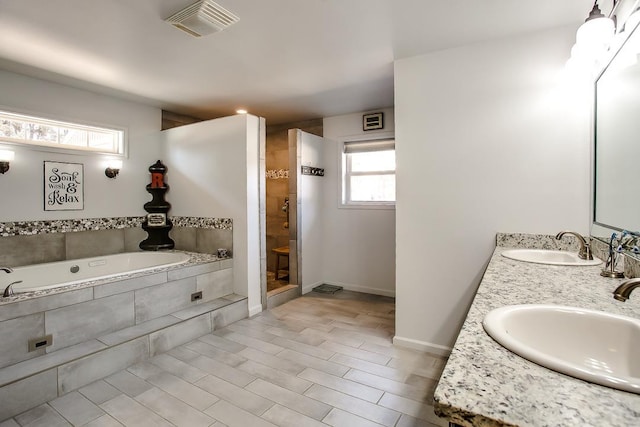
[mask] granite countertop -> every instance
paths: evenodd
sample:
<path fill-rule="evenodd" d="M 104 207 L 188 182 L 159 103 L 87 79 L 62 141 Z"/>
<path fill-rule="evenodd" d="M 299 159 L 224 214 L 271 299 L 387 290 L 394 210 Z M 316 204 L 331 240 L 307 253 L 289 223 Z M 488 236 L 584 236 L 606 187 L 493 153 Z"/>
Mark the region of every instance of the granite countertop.
<path fill-rule="evenodd" d="M 580 307 L 640 318 L 640 290 L 625 303 L 614 300 L 611 292 L 624 280 L 603 278 L 598 274 L 603 266 L 585 267 L 555 266 L 520 262 L 503 257 L 500 253 L 509 248 L 497 247 L 493 255 L 443 373 L 434 395 L 436 413 L 462 426 L 490 426 L 507 425 L 530 426 L 625 426 L 640 425 L 640 395 L 616 390 L 570 377 L 530 362 L 505 349 L 485 333 L 481 322 L 485 315 L 494 308 L 517 304 L 554 304 Z"/>

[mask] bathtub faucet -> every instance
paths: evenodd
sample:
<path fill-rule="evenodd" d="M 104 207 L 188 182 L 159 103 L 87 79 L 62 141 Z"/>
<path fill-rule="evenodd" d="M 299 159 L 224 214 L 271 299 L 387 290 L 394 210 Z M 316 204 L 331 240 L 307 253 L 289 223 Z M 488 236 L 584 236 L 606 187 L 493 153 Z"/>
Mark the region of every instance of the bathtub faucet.
<path fill-rule="evenodd" d="M 9 297 L 14 295 L 13 285 L 20 283 L 22 283 L 22 281 L 17 281 L 10 283 L 5 289 L 3 295 L 4 298 Z"/>

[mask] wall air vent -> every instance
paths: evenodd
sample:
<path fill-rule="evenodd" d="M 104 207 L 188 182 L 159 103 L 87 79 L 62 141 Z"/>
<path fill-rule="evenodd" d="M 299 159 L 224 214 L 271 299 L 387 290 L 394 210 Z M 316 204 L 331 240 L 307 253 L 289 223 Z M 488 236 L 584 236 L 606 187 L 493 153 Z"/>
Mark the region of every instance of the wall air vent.
<path fill-rule="evenodd" d="M 239 21 L 238 17 L 213 1 L 209 0 L 201 0 L 176 13 L 165 20 L 177 28 L 195 37 L 199 37 L 211 34 L 222 30 Z"/>

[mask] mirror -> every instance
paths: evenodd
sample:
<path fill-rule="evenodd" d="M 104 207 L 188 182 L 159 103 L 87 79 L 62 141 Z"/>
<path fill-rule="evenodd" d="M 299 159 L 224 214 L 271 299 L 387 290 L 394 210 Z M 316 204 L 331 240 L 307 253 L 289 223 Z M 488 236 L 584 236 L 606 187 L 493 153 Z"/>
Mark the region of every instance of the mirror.
<path fill-rule="evenodd" d="M 636 181 L 640 173 L 640 33 L 636 27 L 595 83 L 595 161 L 594 204 L 592 236 L 608 243 L 612 233 L 623 230 L 640 231 L 640 199 Z"/>

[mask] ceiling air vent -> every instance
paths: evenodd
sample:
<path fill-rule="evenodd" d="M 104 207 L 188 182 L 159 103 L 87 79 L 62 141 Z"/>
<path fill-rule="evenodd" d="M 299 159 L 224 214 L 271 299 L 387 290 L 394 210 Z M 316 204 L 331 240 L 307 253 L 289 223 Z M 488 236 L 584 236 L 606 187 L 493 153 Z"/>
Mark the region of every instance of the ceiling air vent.
<path fill-rule="evenodd" d="M 195 3 L 167 18 L 166 21 L 181 30 L 195 37 L 200 37 L 220 31 L 239 21 L 239 17 L 230 12 L 211 0 L 203 0 Z"/>

